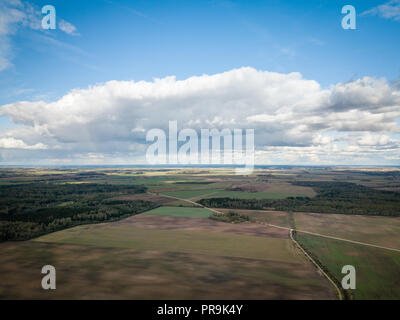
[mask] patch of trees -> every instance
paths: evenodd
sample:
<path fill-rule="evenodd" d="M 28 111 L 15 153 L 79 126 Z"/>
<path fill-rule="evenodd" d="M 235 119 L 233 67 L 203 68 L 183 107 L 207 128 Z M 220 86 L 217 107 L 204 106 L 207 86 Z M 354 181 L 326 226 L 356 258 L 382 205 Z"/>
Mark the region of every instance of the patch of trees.
<path fill-rule="evenodd" d="M 146 186 L 123 185 L 87 184 L 61 184 L 32 183 L 28 184 L 0 186 L 0 241 L 13 240 L 26 240 L 47 233 L 56 231 L 81 224 L 94 223 L 117 220 L 135 214 L 149 210 L 158 206 L 152 202 L 140 200 L 131 201 L 115 200 L 114 197 L 125 194 L 142 193 L 146 191 Z"/>
<path fill-rule="evenodd" d="M 370 171 L 365 171 L 362 173 L 366 175 L 381 176 L 391 176 L 395 177 L 400 178 L 400 171 Z"/>
<path fill-rule="evenodd" d="M 187 185 L 185 184 L 193 185 L 191 184 L 198 185 L 205 185 L 215 183 L 212 181 L 176 181 L 178 182 L 174 182 L 174 184 L 180 184 Z"/>
<path fill-rule="evenodd" d="M 393 216 L 400 216 L 400 197 L 398 192 L 378 190 L 353 183 L 342 182 L 306 181 L 300 181 L 292 183 L 296 185 L 311 187 L 318 193 L 315 197 L 289 197 L 285 199 L 263 199 L 259 200 L 255 199 L 210 198 L 197 201 L 202 205 L 209 207 L 237 209 L 273 209 L 283 211 L 294 211 L 330 213 L 370 215 Z"/>
<path fill-rule="evenodd" d="M 232 187 L 227 188 L 224 190 L 229 191 L 244 192 L 246 191 L 242 188 L 238 186 L 234 186 Z M 248 191 L 251 192 L 251 191 L 252 190 Z M 253 192 L 255 192 L 254 189 Z"/>
<path fill-rule="evenodd" d="M 270 201 L 266 200 L 244 199 L 236 199 L 226 197 L 224 198 L 214 198 L 202 199 L 196 202 L 206 207 L 217 208 L 240 209 L 244 209 L 261 210 L 267 208 Z"/>
<path fill-rule="evenodd" d="M 102 172 L 88 171 L 90 172 L 79 172 L 74 175 L 81 176 L 91 177 L 100 176 L 106 176 L 106 174 Z"/>
<path fill-rule="evenodd" d="M 250 221 L 250 220 L 249 216 L 241 214 L 231 211 L 227 212 L 229 213 L 214 213 L 208 218 L 210 219 L 223 222 L 230 223 L 239 223 L 246 222 Z"/>

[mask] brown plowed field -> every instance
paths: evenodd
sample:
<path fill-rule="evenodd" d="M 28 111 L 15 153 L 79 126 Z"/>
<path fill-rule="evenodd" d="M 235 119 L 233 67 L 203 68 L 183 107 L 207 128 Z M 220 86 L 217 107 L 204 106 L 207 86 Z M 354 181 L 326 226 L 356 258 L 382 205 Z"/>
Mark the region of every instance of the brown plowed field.
<path fill-rule="evenodd" d="M 247 223 L 233 224 L 216 221 L 204 218 L 191 218 L 167 216 L 152 215 L 136 215 L 114 223 L 117 224 L 124 225 L 129 224 L 133 227 L 154 229 L 161 230 L 188 230 L 214 232 L 224 232 L 242 235 L 247 235 L 264 237 L 283 238 L 288 238 L 288 231 L 253 223 Z"/>

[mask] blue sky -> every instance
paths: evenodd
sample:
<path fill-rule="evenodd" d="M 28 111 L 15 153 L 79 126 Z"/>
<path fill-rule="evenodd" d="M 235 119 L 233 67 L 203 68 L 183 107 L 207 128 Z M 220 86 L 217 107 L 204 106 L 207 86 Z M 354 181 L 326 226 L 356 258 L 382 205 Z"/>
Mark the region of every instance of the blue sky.
<path fill-rule="evenodd" d="M 145 80 L 174 75 L 180 80 L 195 75 L 217 73 L 244 66 L 250 66 L 259 69 L 286 73 L 296 71 L 301 73 L 305 78 L 317 80 L 325 86 L 367 75 L 397 80 L 400 75 L 400 40 L 400 22 L 373 16 L 358 17 L 357 30 L 342 30 L 340 9 L 349 1 L 167 1 L 109 1 L 48 0 L 30 2 L 39 8 L 50 3 L 56 7 L 57 15 L 76 26 L 80 36 L 70 36 L 59 30 L 43 32 L 22 27 L 11 39 L 13 67 L 0 73 L 0 104 L 6 104 L 20 98 L 40 96 L 57 97 L 72 89 L 110 80 Z M 364 1 L 350 1 L 359 14 L 383 2 L 381 1 Z M 53 43 L 46 38 L 54 39 Z"/>
<path fill-rule="evenodd" d="M 398 1 L 314 1 L 266 1 L 149 1 L 107 0 L 85 1 L 74 0 L 62 1 L 58 0 L 44 1 L 22 1 L 25 11 L 28 7 L 38 10 L 48 3 L 56 7 L 57 21 L 65 20 L 76 29 L 71 33 L 59 29 L 45 30 L 28 26 L 22 22 L 10 23 L 9 31 L 0 33 L 0 52 L 10 64 L 0 72 L 0 106 L 21 101 L 44 101 L 48 103 L 56 101 L 73 89 L 85 89 L 93 85 L 113 80 L 122 81 L 151 81 L 155 78 L 175 76 L 178 81 L 194 76 L 218 74 L 243 67 L 283 74 L 299 72 L 303 78 L 317 81 L 323 90 L 337 84 L 350 82 L 364 77 L 385 78 L 390 86 L 400 78 L 400 14 Z M 341 8 L 347 4 L 353 5 L 357 12 L 357 30 L 344 30 L 341 26 Z M 10 115 L 0 116 L 0 131 L 24 125 L 23 121 L 10 121 Z M 382 5 L 388 4 L 394 8 L 393 14 L 389 16 Z M 382 132 L 392 138 L 397 136 L 398 132 Z M 4 0 L 12 7 L 20 0 Z M 4 20 L 4 10 L 0 16 Z"/>

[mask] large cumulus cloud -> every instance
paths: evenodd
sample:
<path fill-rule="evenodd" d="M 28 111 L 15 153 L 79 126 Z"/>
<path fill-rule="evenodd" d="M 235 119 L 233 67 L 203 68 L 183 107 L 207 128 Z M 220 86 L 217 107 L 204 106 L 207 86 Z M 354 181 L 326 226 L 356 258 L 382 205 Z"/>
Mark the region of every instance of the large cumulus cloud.
<path fill-rule="evenodd" d="M 143 154 L 146 146 L 145 137 L 147 130 L 154 128 L 168 129 L 168 120 L 177 120 L 180 128 L 255 128 L 256 149 L 261 161 L 267 162 L 280 153 L 292 163 L 308 157 L 308 161 L 340 162 L 363 155 L 368 160 L 388 158 L 392 162 L 400 158 L 398 136 L 400 129 L 397 121 L 400 117 L 400 90 L 385 80 L 367 77 L 346 83 L 340 83 L 324 89 L 316 81 L 304 79 L 300 73 L 281 74 L 245 67 L 218 74 L 197 76 L 182 80 L 171 77 L 150 81 L 111 81 L 83 89 L 74 89 L 55 102 L 33 101 L 20 101 L 0 107 L 0 115 L 6 115 L 19 126 L 1 133 L 0 148 L 4 160 L 20 157 L 28 152 L 40 158 L 67 157 L 98 154 L 100 158 L 120 159 Z"/>

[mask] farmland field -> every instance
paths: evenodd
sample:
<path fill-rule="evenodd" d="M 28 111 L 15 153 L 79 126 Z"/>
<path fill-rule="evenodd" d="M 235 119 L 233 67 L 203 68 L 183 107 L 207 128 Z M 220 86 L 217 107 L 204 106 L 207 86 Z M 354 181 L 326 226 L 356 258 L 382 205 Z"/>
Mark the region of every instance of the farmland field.
<path fill-rule="evenodd" d="M 230 191 L 219 191 L 214 193 L 206 195 L 205 199 L 206 198 L 208 197 L 215 198 L 223 198 L 228 197 L 226 198 L 248 199 L 283 199 L 287 197 L 294 196 L 302 196 L 302 194 L 296 194 L 281 192 L 283 193 L 269 192 L 252 192 Z"/>
<path fill-rule="evenodd" d="M 298 237 L 300 242 L 320 260 L 339 280 L 344 276 L 340 273 L 343 265 L 350 265 L 354 266 L 356 270 L 357 284 L 355 290 L 350 290 L 355 299 L 400 299 L 400 253 L 376 248 L 372 248 L 346 242 L 308 235 L 299 233 Z"/>
<path fill-rule="evenodd" d="M 250 176 L 236 176 L 232 168 L 171 168 L 165 169 L 133 168 L 55 169 L 0 169 L 0 191 L 2 195 L 0 210 L 0 271 L 4 276 L 0 286 L 0 299 L 45 299 L 338 299 L 337 291 L 288 236 L 290 227 L 297 229 L 297 237 L 303 248 L 312 254 L 338 283 L 343 276 L 340 272 L 343 264 L 354 264 L 357 271 L 357 287 L 349 297 L 355 299 L 399 299 L 399 254 L 388 250 L 353 244 L 346 240 L 359 241 L 391 248 L 400 248 L 400 199 L 397 193 L 383 190 L 395 188 L 400 176 L 397 172 L 306 168 L 278 168 L 258 169 Z M 47 263 L 57 268 L 57 290 L 51 292 L 42 290 L 40 268 Z M 321 236 L 311 236 L 300 231 L 318 232 Z M 343 241 L 328 239 L 323 236 L 341 237 Z M 225 214 L 219 221 L 215 211 Z"/>
<path fill-rule="evenodd" d="M 15 283 L 22 279 L 8 278 L 6 284 L 0 285 L 0 296 L 23 297 L 23 293 L 30 297 L 61 298 L 65 297 L 86 298 L 133 298 L 137 299 L 188 298 L 196 299 L 207 298 L 240 299 L 286 299 L 335 298 L 334 291 L 330 286 L 295 248 L 289 239 L 287 232 L 254 224 L 235 226 L 202 218 L 188 218 L 148 214 L 142 214 L 117 222 L 77 227 L 50 234 L 22 244 L 12 243 L 0 244 L 2 251 L 8 253 L 0 258 L 0 264 L 5 272 L 17 268 L 24 278 L 30 279 L 32 271 L 44 260 L 57 266 L 57 271 L 60 276 L 59 289 L 52 296 L 42 291 L 31 281 L 21 293 Z M 23 266 L 30 266 L 20 271 L 18 261 L 24 261 Z M 93 290 L 93 283 L 97 283 L 97 290 Z M 120 279 L 126 279 L 123 286 Z M 122 285 L 122 290 L 116 289 Z"/>
<path fill-rule="evenodd" d="M 287 185 L 276 186 L 270 186 L 266 185 L 265 189 L 268 191 L 243 191 L 235 191 L 217 188 L 213 187 L 213 188 L 210 187 L 198 190 L 197 188 L 192 190 L 182 190 L 162 192 L 164 194 L 175 197 L 186 199 L 190 199 L 195 198 L 195 199 L 204 198 L 222 198 L 229 197 L 227 198 L 248 199 L 282 199 L 293 196 L 311 196 L 315 195 L 311 188 L 303 187 L 299 187 Z"/>
<path fill-rule="evenodd" d="M 294 213 L 296 224 L 298 229 L 341 238 L 340 237 L 361 242 L 372 243 L 377 245 L 400 249 L 400 217 L 390 217 L 368 216 L 357 215 L 353 216 L 338 214 L 327 214 L 307 213 Z"/>
<path fill-rule="evenodd" d="M 210 210 L 203 208 L 181 207 L 173 207 L 167 206 L 169 207 L 160 207 L 146 212 L 145 214 L 158 215 L 176 216 L 179 217 L 201 217 L 205 218 L 209 217 L 212 213 Z"/>
<path fill-rule="evenodd" d="M 74 244 L 107 247 L 114 247 L 131 248 L 143 250 L 155 250 L 179 252 L 205 254 L 221 256 L 231 256 L 241 258 L 249 258 L 265 260 L 282 261 L 290 262 L 293 258 L 289 251 L 290 243 L 289 239 L 262 237 L 209 232 L 204 231 L 166 230 L 157 230 L 145 228 L 136 228 L 130 225 L 105 225 L 99 225 L 81 226 L 51 234 L 35 239 L 34 241 L 44 242 Z"/>
<path fill-rule="evenodd" d="M 88 1 L 0 0 L 0 301 L 15 299 L 96 300 L 128 299 L 126 317 L 156 320 L 204 319 L 221 320 L 270 318 L 275 304 L 280 315 L 298 319 L 303 307 L 307 317 L 349 316 L 346 305 L 355 313 L 369 303 L 329 302 L 321 313 L 313 307 L 316 303 L 265 303 L 261 300 L 400 300 L 400 0 L 330 0 L 308 1 L 272 0 L 255 1 L 243 0 L 106 0 Z M 116 318 L 121 304 L 98 301 L 90 307 L 92 319 L 97 310 Z M 25 308 L 7 301 L 11 308 L 1 314 L 17 318 L 23 309 L 32 318 L 34 302 Z M 77 318 L 82 312 L 59 304 L 57 315 L 71 312 Z M 39 307 L 40 316 L 51 313 L 47 306 Z M 381 301 L 378 309 L 381 317 L 388 311 Z"/>
<path fill-rule="evenodd" d="M 200 190 L 183 190 L 167 192 L 165 192 L 161 193 L 170 196 L 184 199 L 201 198 L 208 195 L 212 195 L 220 191 L 220 189 L 204 189 Z"/>
<path fill-rule="evenodd" d="M 286 212 L 277 211 L 263 210 L 255 210 L 233 209 L 216 209 L 222 212 L 227 212 L 231 211 L 240 213 L 248 216 L 254 221 L 261 223 L 265 223 L 272 224 L 284 227 L 292 227 L 289 218 L 289 214 Z"/>
<path fill-rule="evenodd" d="M 192 254 L 175 252 L 147 251 L 126 248 L 73 245 L 58 243 L 25 242 L 27 243 L 0 243 L 0 250 L 4 253 L 0 257 L 1 270 L 10 276 L 2 279 L 0 286 L 0 298 L 30 299 L 34 298 L 47 299 L 215 299 L 292 299 L 335 298 L 330 288 L 305 262 L 296 260 L 291 263 L 199 254 Z M 43 266 L 43 260 L 57 267 L 57 291 L 46 291 L 41 289 L 37 271 Z"/>

